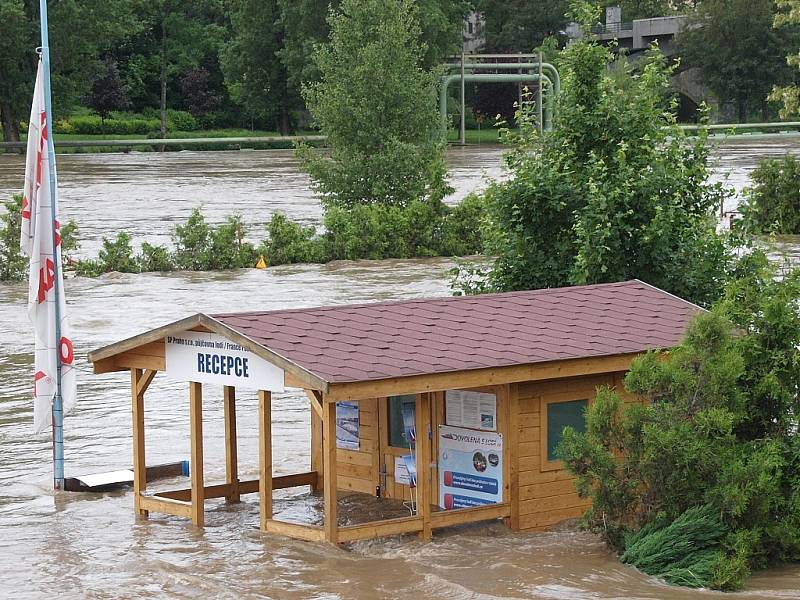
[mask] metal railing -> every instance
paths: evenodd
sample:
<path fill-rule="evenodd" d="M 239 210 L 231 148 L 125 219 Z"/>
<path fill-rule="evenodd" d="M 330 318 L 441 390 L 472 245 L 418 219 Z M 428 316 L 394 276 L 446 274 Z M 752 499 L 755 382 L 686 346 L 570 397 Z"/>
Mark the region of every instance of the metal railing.
<path fill-rule="evenodd" d="M 619 22 L 621 23 L 600 24 L 592 27 L 591 32 L 594 34 L 610 34 L 624 32 L 633 31 L 633 22 Z"/>

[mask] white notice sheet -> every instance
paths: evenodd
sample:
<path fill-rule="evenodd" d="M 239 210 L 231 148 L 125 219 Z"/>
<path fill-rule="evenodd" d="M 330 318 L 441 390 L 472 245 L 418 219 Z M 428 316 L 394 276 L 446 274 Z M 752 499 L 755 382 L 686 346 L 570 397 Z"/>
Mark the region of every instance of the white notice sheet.
<path fill-rule="evenodd" d="M 497 431 L 497 403 L 495 395 L 483 393 L 459 390 L 448 390 L 446 394 L 446 422 L 448 426 L 463 427 L 493 431 Z"/>

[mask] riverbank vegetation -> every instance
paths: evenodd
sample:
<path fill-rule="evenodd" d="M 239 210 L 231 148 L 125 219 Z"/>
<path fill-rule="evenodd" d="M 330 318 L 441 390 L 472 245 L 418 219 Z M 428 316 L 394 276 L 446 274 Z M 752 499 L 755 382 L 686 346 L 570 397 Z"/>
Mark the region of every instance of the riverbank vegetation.
<path fill-rule="evenodd" d="M 753 185 L 746 192 L 744 200 L 739 209 L 742 214 L 742 225 L 753 233 L 760 234 L 800 234 L 800 162 L 790 154 L 781 159 L 768 159 L 761 161 L 751 175 Z"/>

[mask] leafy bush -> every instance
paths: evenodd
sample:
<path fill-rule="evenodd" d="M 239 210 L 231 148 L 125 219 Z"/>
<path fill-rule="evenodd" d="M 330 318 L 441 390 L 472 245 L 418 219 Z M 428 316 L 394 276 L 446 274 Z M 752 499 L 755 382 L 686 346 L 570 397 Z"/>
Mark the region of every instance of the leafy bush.
<path fill-rule="evenodd" d="M 152 245 L 147 242 L 143 242 L 141 248 L 141 252 L 137 257 L 137 261 L 141 272 L 166 272 L 174 270 L 175 266 L 170 253 L 166 247 L 157 245 Z"/>
<path fill-rule="evenodd" d="M 745 192 L 745 200 L 740 207 L 745 225 L 750 229 L 756 232 L 786 234 L 800 234 L 800 161 L 788 154 L 781 160 L 769 159 L 762 160 L 750 176 L 754 185 Z"/>
<path fill-rule="evenodd" d="M 246 232 L 243 221 L 239 215 L 232 215 L 227 217 L 226 221 L 211 233 L 211 245 L 208 269 L 230 269 L 250 267 L 254 266 L 257 256 L 253 245 L 244 240 Z"/>
<path fill-rule="evenodd" d="M 169 131 L 196 131 L 199 127 L 198 120 L 190 113 L 186 111 L 174 110 L 171 109 L 167 111 L 167 124 Z"/>
<path fill-rule="evenodd" d="M 261 253 L 266 256 L 269 264 L 275 265 L 294 263 L 325 262 L 326 257 L 323 246 L 323 240 L 317 235 L 314 226 L 305 227 L 287 218 L 284 214 L 276 212 L 272 216 L 267 226 L 267 239 L 262 246 Z"/>
<path fill-rule="evenodd" d="M 176 248 L 175 253 L 175 263 L 178 269 L 201 271 L 207 270 L 210 263 L 212 242 L 211 231 L 199 208 L 195 208 L 184 226 L 176 226 L 174 236 Z"/>
<path fill-rule="evenodd" d="M 83 135 L 130 135 L 135 134 L 146 135 L 150 132 L 158 129 L 158 121 L 146 119 L 108 119 L 104 121 L 98 116 L 73 116 L 67 119 L 57 122 L 55 128 L 55 133 L 69 133 Z"/>
<path fill-rule="evenodd" d="M 21 217 L 21 195 L 17 195 L 3 202 L 5 212 L 0 218 L 0 281 L 19 281 L 24 280 L 27 274 L 28 260 L 20 251 Z"/>
<path fill-rule="evenodd" d="M 456 206 L 447 208 L 442 227 L 442 244 L 439 250 L 441 255 L 463 256 L 481 253 L 483 246 L 483 237 L 484 221 L 486 217 L 486 205 L 483 197 L 478 194 L 469 194 Z"/>
<path fill-rule="evenodd" d="M 20 281 L 26 279 L 28 275 L 28 260 L 20 250 L 21 220 L 21 209 L 22 195 L 17 195 L 2 203 L 5 211 L 0 220 L 0 281 Z M 63 265 L 69 265 L 72 261 L 72 253 L 78 249 L 77 226 L 75 222 L 71 220 L 60 228 L 62 259 Z"/>

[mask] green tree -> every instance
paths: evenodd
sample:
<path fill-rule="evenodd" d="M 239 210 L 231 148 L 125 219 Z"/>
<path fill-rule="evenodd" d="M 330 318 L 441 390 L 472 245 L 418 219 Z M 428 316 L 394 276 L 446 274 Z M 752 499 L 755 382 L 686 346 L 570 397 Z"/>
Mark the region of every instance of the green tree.
<path fill-rule="evenodd" d="M 436 72 L 421 67 L 427 47 L 419 41 L 421 33 L 415 3 L 411 0 L 344 0 L 340 11 L 330 14 L 330 41 L 316 49 L 313 59 L 321 75 L 321 80 L 304 87 L 303 95 L 322 133 L 328 136 L 331 157 L 325 157 L 307 148 L 299 150 L 303 168 L 309 172 L 314 188 L 326 204 L 350 207 L 361 204 L 383 203 L 404 206 L 413 200 L 426 198 L 438 204 L 446 193 L 443 130 L 436 108 Z"/>
<path fill-rule="evenodd" d="M 753 252 L 740 266 L 739 277 L 730 283 L 722 301 L 713 312 L 696 317 L 681 345 L 666 354 L 651 353 L 635 360 L 625 380 L 625 390 L 644 403 L 624 403 L 619 390 L 601 389 L 588 411 L 585 435 L 566 428 L 560 450 L 568 469 L 577 476 L 578 493 L 593 500 L 585 524 L 602 534 L 613 547 L 625 549 L 630 563 L 649 562 L 659 575 L 681 567 L 682 554 L 670 557 L 673 545 L 682 541 L 667 529 L 691 510 L 709 505 L 721 519 L 728 533 L 711 544 L 715 557 L 703 567 L 707 579 L 694 583 L 724 589 L 740 589 L 749 571 L 782 561 L 800 560 L 800 479 L 799 442 L 797 437 L 800 360 L 800 271 L 778 274 L 762 252 Z M 646 553 L 640 542 L 651 546 Z"/>
<path fill-rule="evenodd" d="M 746 190 L 744 201 L 740 206 L 744 227 L 756 233 L 800 234 L 800 161 L 788 154 L 782 159 L 765 159 L 759 162 L 758 167 L 750 174 L 753 186 Z"/>
<path fill-rule="evenodd" d="M 702 78 L 720 101 L 733 103 L 736 107 L 739 121 L 744 122 L 753 108 L 760 108 L 762 120 L 767 121 L 769 117 L 767 98 L 774 85 L 786 82 L 790 74 L 784 59 L 788 49 L 796 44 L 796 28 L 774 29 L 775 0 L 704 0 L 692 13 L 676 40 L 683 67 L 699 69 Z"/>
<path fill-rule="evenodd" d="M 670 71 L 659 53 L 651 53 L 636 77 L 625 64 L 609 71 L 610 52 L 592 41 L 580 41 L 566 49 L 560 62 L 563 84 L 554 131 L 543 136 L 538 133 L 533 112 L 524 107 L 519 116 L 520 133 L 509 136 L 515 147 L 507 157 L 510 178 L 492 184 L 485 193 L 492 227 L 484 253 L 497 258 L 489 275 L 489 286 L 496 290 L 530 289 L 639 278 L 706 306 L 719 296 L 732 258 L 723 238 L 716 234 L 715 210 L 723 197 L 720 186 L 710 183 L 707 162 L 709 150 L 702 135 L 690 142 L 676 125 L 673 106 L 668 97 Z"/>
<path fill-rule="evenodd" d="M 234 0 L 230 5 L 230 16 L 233 34 L 221 53 L 223 71 L 231 97 L 242 109 L 247 116 L 262 121 L 276 122 L 281 133 L 285 135 L 291 131 L 290 112 L 302 106 L 297 79 L 289 81 L 287 70 L 280 54 L 284 49 L 284 33 L 279 4 L 276 0 Z"/>
<path fill-rule="evenodd" d="M 53 94 L 53 109 L 56 117 L 72 109 L 89 91 L 91 84 L 102 69 L 100 58 L 102 51 L 119 43 L 139 28 L 133 16 L 133 0 L 66 0 L 49 3 L 50 45 Z M 32 0 L 0 0 L 0 21 L 2 28 L 0 39 L 0 110 L 5 141 L 19 141 L 19 123 L 28 118 L 34 83 L 36 66 L 35 48 L 40 46 L 39 21 L 39 3 Z"/>
<path fill-rule="evenodd" d="M 526 0 L 479 0 L 474 4 L 485 20 L 483 31 L 486 51 L 494 52 L 530 52 L 541 44 L 546 37 L 556 35 L 565 28 L 568 20 L 566 16 L 569 0 L 557 0 L 549 2 L 530 2 Z"/>
<path fill-rule="evenodd" d="M 783 106 L 780 113 L 781 117 L 785 118 L 800 113 L 800 88 L 796 85 L 789 85 L 785 86 L 776 86 L 770 95 L 769 100 L 781 102 Z M 776 0 L 776 4 L 780 11 L 775 14 L 774 23 L 775 28 L 792 28 L 800 24 L 800 0 Z M 800 67 L 800 51 L 788 55 L 786 59 L 789 66 L 795 68 Z"/>

